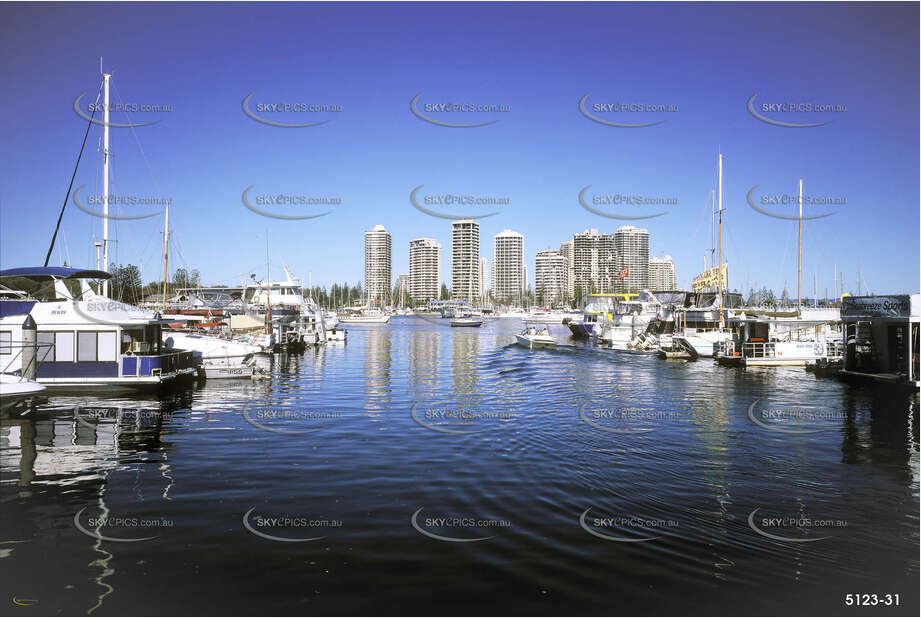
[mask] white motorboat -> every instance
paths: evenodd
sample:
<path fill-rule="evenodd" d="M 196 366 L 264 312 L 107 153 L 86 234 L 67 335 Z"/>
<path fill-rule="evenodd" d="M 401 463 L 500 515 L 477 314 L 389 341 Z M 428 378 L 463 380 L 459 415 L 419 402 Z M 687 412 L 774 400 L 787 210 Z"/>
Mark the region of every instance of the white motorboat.
<path fill-rule="evenodd" d="M 390 319 L 390 315 L 383 312 L 379 309 L 369 308 L 365 307 L 352 309 L 339 315 L 339 322 L 343 324 L 377 324 L 388 323 Z"/>
<path fill-rule="evenodd" d="M 455 318 L 450 321 L 450 327 L 479 327 L 483 325 L 484 321 L 482 318 L 478 318 L 470 316 L 465 316 L 463 317 Z"/>
<path fill-rule="evenodd" d="M 646 332 L 650 324 L 657 316 L 660 303 L 649 291 L 643 291 L 637 298 L 628 300 L 618 300 L 612 314 L 606 314 L 605 318 L 598 321 L 596 326 L 592 331 L 592 336 L 596 337 L 604 344 L 610 345 L 613 349 L 631 349 L 634 339 L 639 335 Z"/>
<path fill-rule="evenodd" d="M 0 411 L 5 410 L 26 399 L 40 395 L 47 390 L 45 386 L 37 382 L 16 375 L 4 373 L 0 373 Z"/>
<path fill-rule="evenodd" d="M 516 334 L 516 343 L 520 346 L 525 347 L 529 349 L 553 347 L 557 345 L 556 339 L 551 336 L 548 328 L 540 328 L 531 326 L 526 328 L 520 333 Z"/>
<path fill-rule="evenodd" d="M 167 331 L 162 333 L 163 341 L 163 348 L 167 350 L 186 350 L 196 352 L 205 363 L 217 360 L 226 364 L 232 361 L 240 362 L 254 354 L 262 352 L 262 346 L 210 336 L 176 331 Z"/>
<path fill-rule="evenodd" d="M 347 331 L 340 328 L 334 327 L 326 331 L 327 337 L 327 341 L 332 342 L 340 341 L 345 343 Z"/>

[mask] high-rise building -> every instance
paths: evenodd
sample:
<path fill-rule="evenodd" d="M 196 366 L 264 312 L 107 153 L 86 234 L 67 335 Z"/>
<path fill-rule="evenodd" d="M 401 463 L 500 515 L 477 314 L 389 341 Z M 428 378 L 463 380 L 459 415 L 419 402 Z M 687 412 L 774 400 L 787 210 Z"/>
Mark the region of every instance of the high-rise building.
<path fill-rule="evenodd" d="M 489 286 L 488 261 L 486 257 L 481 257 L 480 260 L 479 279 L 480 285 L 480 291 L 479 295 L 481 304 L 485 304 L 488 302 Z"/>
<path fill-rule="evenodd" d="M 397 278 L 395 286 L 395 296 L 393 299 L 395 305 L 402 307 L 404 307 L 411 304 L 411 298 L 409 292 L 409 275 L 405 274 L 400 274 Z"/>
<path fill-rule="evenodd" d="M 573 263 L 573 241 L 569 240 L 560 245 L 560 252 L 567 260 L 566 302 L 570 302 L 574 297 L 574 286 Z"/>
<path fill-rule="evenodd" d="M 582 298 L 591 293 L 614 293 L 614 279 L 616 275 L 617 257 L 614 244 L 614 236 L 610 234 L 602 234 L 596 229 L 588 229 L 581 233 L 574 233 L 572 243 L 572 265 L 574 297 L 580 292 Z"/>
<path fill-rule="evenodd" d="M 524 267 L 524 240 L 523 235 L 508 229 L 494 236 L 494 254 L 492 287 L 494 296 L 498 302 L 516 304 L 520 303 L 521 296 L 526 290 Z"/>
<path fill-rule="evenodd" d="M 652 291 L 668 291 L 677 289 L 677 282 L 674 262 L 671 256 L 667 255 L 662 258 L 657 258 L 653 257 L 649 259 L 649 284 L 648 288 Z"/>
<path fill-rule="evenodd" d="M 442 245 L 433 238 L 418 238 L 410 241 L 409 250 L 409 295 L 416 302 L 426 302 L 433 299 L 438 299 L 440 294 L 441 272 L 441 255 Z"/>
<path fill-rule="evenodd" d="M 479 254 L 479 225 L 475 220 L 464 219 L 452 222 L 452 271 L 451 275 L 452 287 L 451 291 L 453 299 L 475 302 L 479 295 L 479 271 L 480 267 Z"/>
<path fill-rule="evenodd" d="M 568 261 L 559 250 L 549 250 L 538 252 L 535 258 L 535 299 L 538 304 L 545 305 L 559 305 L 565 302 L 567 294 L 567 279 Z"/>
<path fill-rule="evenodd" d="M 620 292 L 640 292 L 649 287 L 649 278 L 648 274 L 649 262 L 649 235 L 648 230 L 631 226 L 624 226 L 617 229 L 614 234 L 614 244 L 617 255 L 617 272 L 615 291 Z"/>
<path fill-rule="evenodd" d="M 389 304 L 391 299 L 392 263 L 392 240 L 391 235 L 383 225 L 376 225 L 372 230 L 365 232 L 365 287 L 364 292 L 366 302 L 373 306 L 385 306 Z"/>

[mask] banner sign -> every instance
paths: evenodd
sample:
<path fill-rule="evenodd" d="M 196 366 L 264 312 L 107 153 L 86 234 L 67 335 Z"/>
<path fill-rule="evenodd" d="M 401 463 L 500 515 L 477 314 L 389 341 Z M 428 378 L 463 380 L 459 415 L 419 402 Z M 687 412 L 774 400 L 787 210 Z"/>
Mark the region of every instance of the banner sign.
<path fill-rule="evenodd" d="M 708 270 L 694 278 L 692 282 L 692 288 L 694 292 L 698 292 L 707 290 L 711 288 L 722 289 L 728 287 L 728 263 L 724 263 L 719 267 L 715 267 Z"/>
<path fill-rule="evenodd" d="M 891 295 L 889 296 L 844 296 L 842 303 L 841 316 L 886 317 L 910 317 L 910 297 L 906 295 Z"/>

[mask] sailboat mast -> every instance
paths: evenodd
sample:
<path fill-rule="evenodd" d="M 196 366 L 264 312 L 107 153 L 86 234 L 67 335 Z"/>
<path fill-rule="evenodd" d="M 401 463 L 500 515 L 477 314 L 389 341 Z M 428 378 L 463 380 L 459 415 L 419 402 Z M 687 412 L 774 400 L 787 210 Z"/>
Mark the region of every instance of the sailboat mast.
<path fill-rule="evenodd" d="M 723 155 L 719 152 L 718 175 L 718 211 L 719 215 L 718 226 L 718 238 L 719 244 L 718 249 L 717 280 L 718 280 L 719 292 L 718 296 L 719 300 L 718 310 L 719 316 L 719 326 L 721 330 L 724 326 L 724 322 L 722 308 L 723 303 L 722 294 L 723 281 L 722 280 L 722 265 L 723 261 L 722 254 L 722 215 L 723 209 L 722 205 L 723 189 Z"/>
<path fill-rule="evenodd" d="M 802 216 L 803 194 L 803 179 L 799 179 L 799 191 L 798 202 L 799 206 L 798 229 L 798 277 L 797 300 L 797 313 L 798 317 L 801 317 L 801 297 L 802 275 Z"/>
<path fill-rule="evenodd" d="M 162 308 L 165 312 L 166 305 L 167 291 L 168 267 L 168 248 L 169 226 L 169 206 L 167 202 L 165 209 L 164 240 L 164 264 L 162 294 Z"/>
<path fill-rule="evenodd" d="M 715 190 L 711 189 L 711 239 L 710 262 L 710 266 L 712 269 L 716 250 L 715 234 L 716 230 L 715 219 Z"/>
<path fill-rule="evenodd" d="M 271 317 L 271 307 L 270 288 L 271 286 L 269 270 L 269 255 L 268 232 L 266 229 L 266 254 L 267 258 L 266 295 L 266 334 L 272 334 Z"/>
<path fill-rule="evenodd" d="M 109 84 L 111 75 L 103 73 L 103 80 L 104 99 L 103 136 L 103 271 L 108 272 L 109 265 L 108 228 L 109 194 Z M 103 281 L 103 295 L 108 297 L 108 279 Z"/>

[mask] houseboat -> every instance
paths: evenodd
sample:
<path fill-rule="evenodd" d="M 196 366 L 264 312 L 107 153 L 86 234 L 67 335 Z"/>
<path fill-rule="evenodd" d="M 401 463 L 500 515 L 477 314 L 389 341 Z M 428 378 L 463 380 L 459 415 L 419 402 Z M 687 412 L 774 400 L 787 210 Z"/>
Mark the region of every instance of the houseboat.
<path fill-rule="evenodd" d="M 921 294 L 877 296 L 845 296 L 842 300 L 841 314 L 845 355 L 839 377 L 849 381 L 857 381 L 895 385 L 917 391 L 921 386 L 919 378 L 919 330 L 921 326 Z"/>
<path fill-rule="evenodd" d="M 152 313 L 96 293 L 90 285 L 90 280 L 104 281 L 110 277 L 107 272 L 63 267 L 33 267 L 0 270 L 0 282 L 7 288 L 24 293 L 16 297 L 0 296 L 0 340 L 24 341 L 23 325 L 29 315 L 35 323 L 37 347 L 36 381 L 50 390 L 86 391 L 153 390 L 185 380 L 194 380 L 197 361 L 189 350 L 164 350 L 161 338 L 162 327 L 167 321 Z M 0 347 L 0 365 L 8 352 L 8 347 Z"/>

